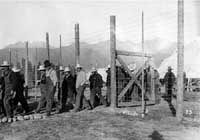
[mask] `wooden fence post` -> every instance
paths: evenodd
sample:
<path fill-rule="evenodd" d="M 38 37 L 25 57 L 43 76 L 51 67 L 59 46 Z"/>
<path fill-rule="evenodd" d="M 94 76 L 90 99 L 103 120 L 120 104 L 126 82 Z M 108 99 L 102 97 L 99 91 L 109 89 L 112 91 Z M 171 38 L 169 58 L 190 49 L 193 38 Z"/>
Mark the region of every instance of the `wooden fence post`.
<path fill-rule="evenodd" d="M 116 21 L 115 16 L 110 16 L 110 45 L 111 61 L 111 107 L 116 108 L 117 106 L 117 98 L 116 87 L 117 89 L 116 84 L 116 32 L 115 34 L 116 27 L 115 23 Z"/>
<path fill-rule="evenodd" d="M 144 85 L 144 67 L 142 67 L 142 112 L 145 112 L 145 105 L 144 96 L 145 92 Z M 143 55 L 142 59 L 143 61 L 143 65 L 145 63 L 144 56 L 145 58 L 144 53 L 144 14 L 142 11 L 142 51 Z"/>
<path fill-rule="evenodd" d="M 46 43 L 47 53 L 47 57 L 50 62 L 50 52 L 49 39 L 49 35 L 47 31 L 46 36 Z"/>
<path fill-rule="evenodd" d="M 28 60 L 29 62 L 28 53 L 28 40 L 26 43 L 26 55 L 25 68 L 25 97 L 28 98 Z"/>
<path fill-rule="evenodd" d="M 79 37 L 79 24 L 77 24 L 79 23 L 75 24 L 75 61 L 76 65 L 79 64 L 80 64 L 80 50 Z"/>
<path fill-rule="evenodd" d="M 184 0 L 178 0 L 178 46 L 177 63 L 177 101 L 176 116 L 179 122 L 180 121 L 181 121 L 183 117 L 183 99 L 184 87 L 183 83 L 184 77 L 183 79 L 184 72 L 183 74 L 184 68 Z"/>

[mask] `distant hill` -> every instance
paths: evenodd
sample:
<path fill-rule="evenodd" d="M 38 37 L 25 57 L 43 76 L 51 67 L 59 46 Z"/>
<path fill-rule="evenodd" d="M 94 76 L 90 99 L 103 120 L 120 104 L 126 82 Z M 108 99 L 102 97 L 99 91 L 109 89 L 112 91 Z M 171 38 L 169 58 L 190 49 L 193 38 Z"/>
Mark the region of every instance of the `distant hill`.
<path fill-rule="evenodd" d="M 81 59 L 81 64 L 86 68 L 91 68 L 93 64 L 94 66 L 96 63 L 98 67 L 104 67 L 108 65 L 110 61 L 110 42 L 108 41 L 104 41 L 94 44 L 90 44 L 83 42 L 80 43 Z M 149 40 L 145 42 L 145 48 L 146 52 L 151 53 L 152 53 L 154 59 L 154 63 L 156 64 L 157 68 L 165 58 L 169 57 L 175 48 L 176 44 L 172 42 L 168 42 L 158 38 L 154 40 Z M 21 58 L 26 57 L 25 43 L 23 42 L 16 42 L 18 43 L 8 45 L 3 49 L 0 50 L 0 61 L 1 63 L 4 59 L 8 60 L 9 48 L 11 48 L 12 54 L 12 63 L 16 63 L 17 59 L 21 61 Z M 47 54 L 45 46 L 45 42 L 31 42 L 29 45 L 29 60 L 33 63 L 35 63 L 36 55 L 36 49 L 37 47 L 38 59 L 41 63 L 42 62 L 47 58 Z M 72 45 L 62 47 L 63 64 L 66 66 L 67 65 L 74 65 L 75 63 L 75 55 L 74 44 L 70 44 Z M 133 42 L 127 41 L 125 42 L 121 41 L 117 41 L 116 45 L 117 49 L 131 51 L 141 51 L 141 44 L 131 43 Z M 59 48 L 57 48 L 53 46 L 51 46 L 50 53 L 51 61 L 56 64 L 58 64 L 59 56 Z M 131 57 L 123 57 L 127 64 L 128 63 L 136 63 L 140 62 L 141 58 Z"/>

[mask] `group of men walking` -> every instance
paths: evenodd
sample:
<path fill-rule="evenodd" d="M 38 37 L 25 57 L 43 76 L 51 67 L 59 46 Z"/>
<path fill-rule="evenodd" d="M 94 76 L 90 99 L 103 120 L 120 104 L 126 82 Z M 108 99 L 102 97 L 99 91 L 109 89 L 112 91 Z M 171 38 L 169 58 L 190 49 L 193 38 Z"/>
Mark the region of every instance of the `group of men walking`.
<path fill-rule="evenodd" d="M 60 76 L 58 80 L 56 71 L 50 61 L 45 60 L 43 65 L 39 66 L 40 76 L 40 83 L 39 81 L 40 91 L 41 95 L 36 110 L 35 108 L 35 113 L 40 113 L 43 107 L 46 107 L 46 117 L 51 115 L 52 108 L 57 87 L 59 91 L 58 97 L 59 95 L 58 102 L 56 108 L 56 112 L 59 113 L 63 112 L 65 110 L 66 106 L 70 106 L 69 110 L 73 112 L 77 112 L 83 109 L 91 109 L 95 108 L 98 104 L 102 104 L 105 106 L 109 105 L 107 101 L 102 95 L 101 89 L 103 86 L 103 82 L 102 77 L 97 71 L 97 69 L 93 68 L 89 80 L 87 80 L 86 72 L 84 70 L 79 64 L 76 67 L 76 73 L 72 74 L 70 67 L 66 67 L 64 70 L 60 69 Z M 0 95 L 1 102 L 1 109 L 5 116 L 11 119 L 15 114 L 19 101 L 24 111 L 23 113 L 24 115 L 30 113 L 29 107 L 24 95 L 24 83 L 25 83 L 23 75 L 20 73 L 20 69 L 18 69 L 14 66 L 12 70 L 10 65 L 5 60 L 1 66 L 0 65 L 2 75 L 0 80 L 1 90 L 1 97 Z M 84 94 L 86 88 L 88 84 L 90 88 L 90 100 L 87 100 Z"/>

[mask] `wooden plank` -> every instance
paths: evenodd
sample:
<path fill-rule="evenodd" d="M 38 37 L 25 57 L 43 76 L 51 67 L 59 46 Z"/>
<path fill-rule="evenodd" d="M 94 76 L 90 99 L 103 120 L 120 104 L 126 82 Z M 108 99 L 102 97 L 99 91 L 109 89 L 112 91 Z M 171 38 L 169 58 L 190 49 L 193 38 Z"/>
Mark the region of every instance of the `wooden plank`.
<path fill-rule="evenodd" d="M 143 68 L 150 60 L 149 58 L 145 63 L 145 65 L 144 63 L 140 69 L 139 67 L 139 69 L 133 77 L 126 86 L 121 92 L 118 96 L 118 101 L 121 100 L 121 99 L 132 85 L 137 79 L 137 78 L 142 72 Z"/>
<path fill-rule="evenodd" d="M 76 58 L 75 62 L 76 60 L 76 65 L 79 64 L 80 64 L 80 49 L 79 36 L 79 24 L 77 24 L 79 23 L 75 24 L 75 60 Z"/>
<path fill-rule="evenodd" d="M 117 100 L 116 85 L 116 35 L 115 30 L 116 32 L 115 27 L 116 29 L 115 20 L 115 16 L 110 16 L 110 45 L 111 61 L 111 107 L 116 108 L 117 106 L 117 102 L 118 104 Z"/>
<path fill-rule="evenodd" d="M 134 56 L 143 57 L 141 56 L 148 57 L 153 57 L 151 55 L 146 53 L 144 54 L 141 52 L 132 52 L 120 50 L 116 50 L 117 55 L 121 55 L 130 56 Z"/>
<path fill-rule="evenodd" d="M 47 31 L 46 36 L 46 41 L 47 55 L 49 62 L 50 60 L 50 52 L 49 39 L 49 33 Z"/>

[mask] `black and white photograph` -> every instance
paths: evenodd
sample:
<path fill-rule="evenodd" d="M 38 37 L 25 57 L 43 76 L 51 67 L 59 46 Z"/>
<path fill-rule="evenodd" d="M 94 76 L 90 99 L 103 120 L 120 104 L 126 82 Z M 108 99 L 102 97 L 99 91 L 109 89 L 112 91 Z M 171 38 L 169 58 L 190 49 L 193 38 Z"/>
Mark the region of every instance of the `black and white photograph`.
<path fill-rule="evenodd" d="M 0 0 L 0 140 L 200 140 L 200 0 Z"/>

